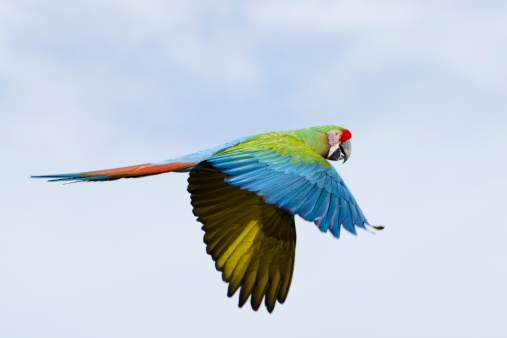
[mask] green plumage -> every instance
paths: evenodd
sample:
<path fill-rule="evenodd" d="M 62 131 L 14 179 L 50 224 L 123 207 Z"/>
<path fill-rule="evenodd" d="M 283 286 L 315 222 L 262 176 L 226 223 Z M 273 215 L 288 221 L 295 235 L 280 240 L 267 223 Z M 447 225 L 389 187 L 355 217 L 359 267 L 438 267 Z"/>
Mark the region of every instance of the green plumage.
<path fill-rule="evenodd" d="M 324 125 L 326 126 L 313 127 L 288 131 L 278 131 L 259 134 L 251 137 L 232 147 L 227 148 L 214 155 L 232 154 L 238 152 L 245 152 L 269 149 L 283 156 L 289 155 L 292 157 L 290 161 L 291 164 L 300 162 L 305 163 L 318 163 L 324 166 L 330 166 L 329 162 L 323 158 L 329 149 L 326 133 L 332 130 L 342 130 L 343 128 L 333 125 Z"/>

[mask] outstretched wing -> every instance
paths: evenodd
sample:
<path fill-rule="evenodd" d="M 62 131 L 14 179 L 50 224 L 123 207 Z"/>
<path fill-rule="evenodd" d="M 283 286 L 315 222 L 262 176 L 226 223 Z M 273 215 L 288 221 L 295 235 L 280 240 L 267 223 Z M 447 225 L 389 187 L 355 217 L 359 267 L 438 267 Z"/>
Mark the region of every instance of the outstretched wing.
<path fill-rule="evenodd" d="M 257 138 L 248 139 L 244 142 L 221 151 L 208 159 L 209 163 L 227 175 L 226 182 L 253 192 L 262 197 L 266 203 L 275 205 L 295 215 L 299 215 L 306 220 L 315 222 L 324 233 L 329 229 L 336 238 L 340 236 L 340 225 L 352 233 L 356 234 L 355 226 L 364 228 L 368 223 L 354 198 L 338 173 L 327 160 L 315 153 L 303 143 L 301 139 L 289 133 L 269 133 Z"/>
<path fill-rule="evenodd" d="M 191 196 L 194 213 L 203 224 L 204 238 L 208 252 L 216 263 L 217 270 L 222 271 L 223 280 L 229 283 L 228 296 L 231 297 L 240 287 L 239 306 L 243 306 L 251 295 L 251 307 L 257 311 L 263 299 L 269 312 L 273 311 L 276 301 L 283 303 L 287 296 L 291 282 L 295 255 L 296 234 L 293 215 L 275 205 L 266 203 L 256 194 L 225 182 L 226 175 L 215 168 L 210 167 L 190 171 L 188 190 Z"/>

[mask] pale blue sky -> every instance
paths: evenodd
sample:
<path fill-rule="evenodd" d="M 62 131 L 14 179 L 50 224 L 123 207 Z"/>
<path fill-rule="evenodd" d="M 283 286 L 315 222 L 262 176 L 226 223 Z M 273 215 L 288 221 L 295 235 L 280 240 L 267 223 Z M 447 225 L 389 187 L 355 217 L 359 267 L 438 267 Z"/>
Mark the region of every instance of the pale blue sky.
<path fill-rule="evenodd" d="M 0 153 L 3 159 L 0 215 L 0 337 L 237 337 L 282 336 L 303 337 L 505 337 L 507 333 L 507 258 L 505 221 L 507 96 L 507 8 L 505 1 L 217 1 L 74 1 L 70 2 L 0 0 Z M 210 147 L 241 137 L 267 131 L 299 128 L 332 123 L 351 129 L 353 153 L 346 165 L 335 165 L 371 222 L 388 226 L 375 236 L 363 231 L 356 237 L 344 234 L 340 240 L 319 232 L 314 225 L 297 219 L 298 240 L 295 271 L 289 298 L 270 315 L 263 307 L 256 313 L 248 307 L 237 309 L 237 297 L 226 298 L 226 287 L 205 249 L 199 224 L 192 213 L 183 173 L 104 183 L 65 185 L 27 179 L 30 175 L 83 171 L 158 161 Z"/>

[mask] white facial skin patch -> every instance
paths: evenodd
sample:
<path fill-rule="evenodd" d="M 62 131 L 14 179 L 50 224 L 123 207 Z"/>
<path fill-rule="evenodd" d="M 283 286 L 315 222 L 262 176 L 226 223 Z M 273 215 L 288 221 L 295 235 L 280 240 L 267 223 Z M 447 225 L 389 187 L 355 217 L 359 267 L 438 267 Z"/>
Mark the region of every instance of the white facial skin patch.
<path fill-rule="evenodd" d="M 336 130 L 332 130 L 327 133 L 328 141 L 329 146 L 330 146 L 326 159 L 333 160 L 339 160 L 340 158 L 341 152 L 339 146 L 340 148 L 340 143 L 339 139 L 340 131 Z"/>

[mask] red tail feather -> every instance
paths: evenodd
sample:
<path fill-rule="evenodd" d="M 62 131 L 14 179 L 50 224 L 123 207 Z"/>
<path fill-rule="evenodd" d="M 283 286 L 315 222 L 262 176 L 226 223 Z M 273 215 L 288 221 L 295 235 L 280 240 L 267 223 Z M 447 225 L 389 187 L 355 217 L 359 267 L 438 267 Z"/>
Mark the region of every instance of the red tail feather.
<path fill-rule="evenodd" d="M 93 171 L 81 173 L 80 172 L 79 176 L 85 178 L 93 177 L 110 176 L 106 179 L 130 178 L 135 177 L 139 177 L 159 174 L 183 169 L 199 164 L 196 162 L 174 162 L 176 163 L 160 164 L 145 164 L 126 167 L 112 169 Z"/>
<path fill-rule="evenodd" d="M 159 174 L 169 172 L 190 168 L 198 164 L 198 162 L 171 162 L 173 163 L 159 164 L 145 164 L 119 168 L 86 172 L 67 174 L 32 176 L 32 178 L 42 178 L 51 179 L 48 181 L 104 181 L 115 180 L 123 178 L 133 178 Z"/>

